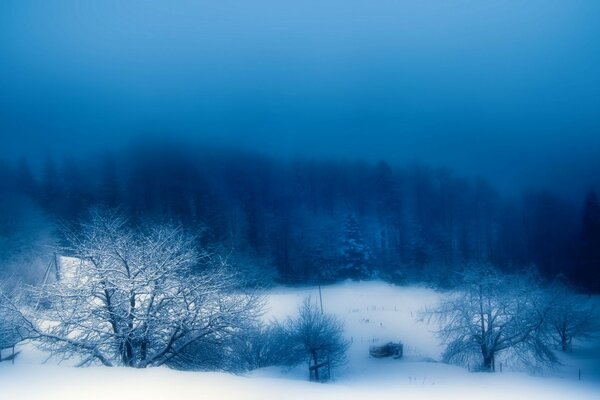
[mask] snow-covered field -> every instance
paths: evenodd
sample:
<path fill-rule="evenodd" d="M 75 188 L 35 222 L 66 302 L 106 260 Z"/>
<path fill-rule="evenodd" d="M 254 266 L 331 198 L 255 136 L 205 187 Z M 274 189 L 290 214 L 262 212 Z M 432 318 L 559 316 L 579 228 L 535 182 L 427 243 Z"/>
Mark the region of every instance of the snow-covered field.
<path fill-rule="evenodd" d="M 323 308 L 344 320 L 347 338 L 352 340 L 347 364 L 333 371 L 333 381 L 326 384 L 308 383 L 306 367 L 299 367 L 290 371 L 274 368 L 255 371 L 243 377 L 221 373 L 182 372 L 161 368 L 138 370 L 122 368 L 79 368 L 42 364 L 44 357 L 29 346 L 25 346 L 15 365 L 0 363 L 0 399 L 273 399 L 394 399 L 401 398 L 570 399 L 600 399 L 600 342 L 578 344 L 573 353 L 563 357 L 563 365 L 552 371 L 538 372 L 536 376 L 522 372 L 484 373 L 470 373 L 464 369 L 436 362 L 439 358 L 442 348 L 428 325 L 417 321 L 419 311 L 439 298 L 439 294 L 429 289 L 417 287 L 399 287 L 380 282 L 348 283 L 322 287 Z M 269 311 L 265 318 L 284 318 L 295 313 L 297 305 L 307 296 L 318 302 L 318 289 L 312 288 L 274 288 L 268 294 Z M 368 347 L 374 343 L 382 343 L 389 340 L 404 342 L 405 357 L 399 360 L 369 358 Z"/>

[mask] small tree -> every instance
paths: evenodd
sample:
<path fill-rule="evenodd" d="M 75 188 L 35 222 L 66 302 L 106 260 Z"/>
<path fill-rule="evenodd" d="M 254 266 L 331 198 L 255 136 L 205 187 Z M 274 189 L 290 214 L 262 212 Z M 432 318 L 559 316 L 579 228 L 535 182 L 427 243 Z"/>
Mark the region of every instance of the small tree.
<path fill-rule="evenodd" d="M 549 307 L 544 295 L 531 278 L 517 275 L 504 275 L 488 267 L 479 266 L 466 270 L 462 276 L 462 282 L 456 293 L 450 295 L 441 301 L 437 308 L 424 312 L 427 318 L 434 318 L 440 324 L 438 335 L 447 346 L 442 358 L 446 362 L 480 368 L 485 371 L 494 371 L 497 354 L 511 352 L 514 357 L 526 362 L 557 362 L 556 358 L 547 345 L 548 341 L 543 328 Z"/>
<path fill-rule="evenodd" d="M 590 339 L 597 333 L 600 328 L 600 323 L 596 311 L 588 298 L 574 293 L 563 283 L 559 282 L 555 282 L 549 289 L 550 312 L 548 318 L 549 327 L 563 352 L 572 351 L 572 343 L 573 339 Z"/>
<path fill-rule="evenodd" d="M 60 357 L 78 356 L 82 358 L 81 365 L 98 362 L 108 366 L 119 365 L 139 368 L 167 364 L 181 366 L 193 346 L 217 349 L 236 335 L 260 312 L 262 302 L 255 294 L 242 294 L 238 289 L 237 281 L 224 264 L 209 254 L 197 252 L 195 241 L 178 226 L 158 225 L 136 230 L 129 229 L 126 220 L 118 214 L 94 212 L 89 223 L 82 224 L 76 232 L 67 235 L 68 247 L 64 250 L 80 261 L 64 272 L 62 280 L 42 288 L 38 294 L 47 300 L 48 308 L 34 311 L 30 318 L 36 336 L 45 348 Z M 199 264 L 203 266 L 200 272 L 191 273 Z"/>
<path fill-rule="evenodd" d="M 343 323 L 333 315 L 325 314 L 312 302 L 310 297 L 305 299 L 299 307 L 297 317 L 288 320 L 287 327 L 289 338 L 292 345 L 292 353 L 298 354 L 299 360 L 308 361 L 310 379 L 316 381 L 329 380 L 329 368 L 345 363 L 345 355 L 350 343 L 343 338 Z"/>

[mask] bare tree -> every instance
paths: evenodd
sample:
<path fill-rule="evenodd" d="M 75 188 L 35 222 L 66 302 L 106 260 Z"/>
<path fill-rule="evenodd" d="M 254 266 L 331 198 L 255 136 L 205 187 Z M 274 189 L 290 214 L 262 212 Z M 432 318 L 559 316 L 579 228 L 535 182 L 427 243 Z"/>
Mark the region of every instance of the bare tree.
<path fill-rule="evenodd" d="M 63 268 L 61 281 L 43 287 L 38 295 L 46 299 L 49 308 L 32 313 L 32 326 L 40 342 L 55 355 L 61 357 L 82 356 L 81 365 L 98 362 L 107 366 L 120 365 L 140 368 L 174 362 L 194 345 L 217 346 L 242 330 L 248 320 L 253 319 L 260 311 L 263 302 L 256 294 L 239 292 L 236 279 L 228 270 L 226 264 L 206 253 L 198 253 L 193 238 L 176 226 L 160 225 L 134 230 L 128 228 L 126 220 L 118 214 L 94 212 L 90 222 L 68 235 L 68 246 L 65 250 L 78 261 L 70 268 Z M 199 265 L 203 266 L 202 272 L 190 272 Z"/>
<path fill-rule="evenodd" d="M 297 317 L 288 320 L 287 327 L 290 342 L 292 346 L 291 352 L 297 354 L 300 361 L 308 361 L 309 367 L 309 375 L 311 380 L 320 381 L 329 379 L 329 368 L 343 364 L 346 360 L 345 356 L 350 343 L 343 336 L 343 323 L 333 315 L 323 313 L 316 304 L 314 304 L 308 296 L 299 307 Z"/>
<path fill-rule="evenodd" d="M 573 339 L 589 339 L 595 336 L 600 329 L 600 323 L 596 310 L 591 302 L 589 297 L 576 294 L 565 284 L 560 282 L 556 282 L 548 288 L 549 295 L 550 307 L 550 311 L 548 319 L 549 328 L 559 344 L 560 348 L 563 352 L 572 351 L 572 343 Z"/>
<path fill-rule="evenodd" d="M 488 267 L 480 266 L 468 269 L 462 276 L 462 283 L 456 292 L 445 297 L 436 308 L 425 312 L 425 317 L 429 319 L 433 318 L 440 324 L 438 335 L 447 346 L 443 356 L 443 361 L 473 367 L 478 367 L 485 371 L 494 371 L 497 355 L 501 353 L 509 353 L 520 361 L 552 363 L 558 361 L 548 346 L 548 339 L 543 328 L 550 308 L 543 293 L 531 277 L 514 275 L 504 275 Z"/>

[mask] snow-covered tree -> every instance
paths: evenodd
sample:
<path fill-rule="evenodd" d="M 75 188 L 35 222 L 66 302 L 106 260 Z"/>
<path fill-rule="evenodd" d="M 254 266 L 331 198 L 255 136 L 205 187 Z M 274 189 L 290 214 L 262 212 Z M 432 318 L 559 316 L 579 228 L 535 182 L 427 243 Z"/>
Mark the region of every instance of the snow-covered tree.
<path fill-rule="evenodd" d="M 309 365 L 309 375 L 311 380 L 320 381 L 329 379 L 329 368 L 344 364 L 346 352 L 350 344 L 343 336 L 343 323 L 333 315 L 322 313 L 318 306 L 311 301 L 310 297 L 305 299 L 298 309 L 298 317 L 288 320 L 287 326 L 290 348 L 290 354 L 297 354 L 298 361 L 307 361 Z"/>
<path fill-rule="evenodd" d="M 569 290 L 568 286 L 560 282 L 555 282 L 549 289 L 550 312 L 548 317 L 549 329 L 556 338 L 562 352 L 572 351 L 572 345 L 573 339 L 590 339 L 600 331 L 600 323 L 597 312 L 588 296 L 579 295 Z"/>
<path fill-rule="evenodd" d="M 194 346 L 211 346 L 216 349 L 234 335 L 238 334 L 260 310 L 262 303 L 258 296 L 238 291 L 237 281 L 224 264 L 207 253 L 197 253 L 195 239 L 176 226 L 158 225 L 140 229 L 130 229 L 126 219 L 116 213 L 92 212 L 92 219 L 67 236 L 68 245 L 64 250 L 77 261 L 69 268 L 64 268 L 61 280 L 45 286 L 37 293 L 49 306 L 45 309 L 36 311 L 30 317 L 35 335 L 46 349 L 60 357 L 79 356 L 83 365 L 99 362 L 107 366 L 120 365 L 140 368 L 185 361 L 184 356 Z M 198 265 L 202 265 L 202 272 L 198 272 Z"/>
<path fill-rule="evenodd" d="M 436 308 L 425 311 L 425 318 L 432 318 L 440 324 L 438 334 L 447 347 L 443 355 L 443 361 L 490 371 L 495 371 L 495 360 L 499 354 L 504 354 L 512 361 L 521 361 L 533 364 L 541 362 L 554 363 L 557 359 L 549 347 L 549 341 L 544 328 L 549 312 L 549 304 L 545 295 L 533 279 L 527 276 L 504 275 L 487 266 L 471 267 L 463 273 L 462 282 L 456 292 L 445 297 Z"/>

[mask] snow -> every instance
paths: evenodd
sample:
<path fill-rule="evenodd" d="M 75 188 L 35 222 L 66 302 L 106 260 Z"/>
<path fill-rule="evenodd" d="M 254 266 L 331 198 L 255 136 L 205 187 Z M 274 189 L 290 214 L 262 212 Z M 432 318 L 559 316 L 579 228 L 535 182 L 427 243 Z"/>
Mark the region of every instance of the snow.
<path fill-rule="evenodd" d="M 288 370 L 271 367 L 240 376 L 223 373 L 184 372 L 161 368 L 139 370 L 124 368 L 74 368 L 67 365 L 42 365 L 45 355 L 28 344 L 21 346 L 22 352 L 15 365 L 0 363 L 0 399 L 237 399 L 375 399 L 420 398 L 551 399 L 600 399 L 600 341 L 576 344 L 573 354 L 561 355 L 564 365 L 554 370 L 532 375 L 524 372 L 506 371 L 494 374 L 471 373 L 464 369 L 437 362 L 443 349 L 432 331 L 433 327 L 417 320 L 419 311 L 437 301 L 442 295 L 430 289 L 416 286 L 400 287 L 381 282 L 347 282 L 321 288 L 324 311 L 335 314 L 345 322 L 346 336 L 352 340 L 347 364 L 333 371 L 333 381 L 326 384 L 308 383 L 306 366 Z M 318 304 L 319 294 L 317 287 L 288 288 L 279 287 L 269 290 L 267 319 L 282 319 L 295 313 L 297 305 L 308 295 Z M 383 343 L 390 340 L 404 342 L 405 357 L 399 360 L 369 358 L 368 347 L 374 343 Z M 579 368 L 582 372 L 582 381 L 578 380 Z"/>

